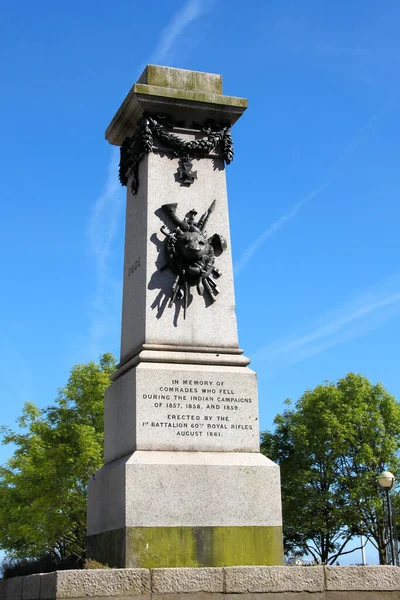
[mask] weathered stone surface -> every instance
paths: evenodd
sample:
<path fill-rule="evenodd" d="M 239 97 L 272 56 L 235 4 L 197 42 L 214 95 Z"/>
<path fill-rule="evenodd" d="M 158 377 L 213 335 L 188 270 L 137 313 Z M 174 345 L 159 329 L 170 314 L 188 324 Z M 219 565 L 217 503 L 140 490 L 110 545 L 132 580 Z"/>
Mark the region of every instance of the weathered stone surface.
<path fill-rule="evenodd" d="M 5 580 L 4 591 L 6 600 L 22 600 L 22 595 L 23 581 L 24 577 L 13 577 Z"/>
<path fill-rule="evenodd" d="M 322 592 L 324 589 L 324 578 L 323 567 L 315 567 L 311 568 L 299 567 L 266 567 L 257 566 L 253 567 L 233 567 L 225 569 L 226 593 L 255 593 L 278 592 Z"/>
<path fill-rule="evenodd" d="M 152 593 L 168 593 L 223 592 L 223 582 L 224 574 L 222 568 L 199 568 L 195 569 L 187 568 L 183 568 L 177 569 L 172 568 L 168 569 L 154 569 L 151 571 L 152 575 Z"/>
<path fill-rule="evenodd" d="M 160 364 L 167 363 L 185 365 L 229 366 L 240 367 L 247 367 L 250 363 L 250 359 L 243 355 L 243 350 L 236 348 L 230 348 L 199 346 L 191 346 L 159 344 L 143 344 L 141 350 L 124 363 L 120 364 L 117 370 L 111 376 L 111 381 L 116 381 L 119 377 L 127 372 L 141 362 L 160 363 Z"/>
<path fill-rule="evenodd" d="M 24 577 L 23 579 L 22 596 L 22 600 L 34 600 L 38 598 L 40 594 L 40 586 L 41 574 L 34 574 Z"/>
<path fill-rule="evenodd" d="M 281 526 L 280 481 L 278 466 L 259 453 L 231 452 L 164 452 L 138 451 L 102 468 L 89 483 L 88 535 L 123 527 L 179 527 L 268 526 Z"/>
<path fill-rule="evenodd" d="M 136 196 L 131 195 L 129 182 L 127 191 L 121 350 L 122 363 L 144 344 L 238 348 L 237 326 L 236 319 L 225 169 L 221 158 L 194 160 L 193 169 L 197 171 L 198 178 L 191 187 L 182 187 L 175 177 L 179 162 L 177 158 L 170 158 L 151 152 L 141 160 L 139 167 L 139 187 Z M 182 307 L 175 306 L 168 308 L 167 304 L 175 277 L 170 270 L 159 271 L 165 265 L 164 248 L 165 236 L 159 231 L 163 225 L 173 225 L 160 209 L 163 204 L 177 203 L 177 213 L 181 219 L 193 207 L 200 216 L 207 210 L 215 198 L 216 204 L 207 224 L 207 231 L 210 236 L 217 232 L 227 240 L 228 249 L 216 258 L 215 266 L 223 272 L 218 281 L 220 291 L 215 302 L 206 307 L 204 297 L 199 296 L 195 288 L 191 288 L 192 299 L 184 320 Z"/>
<path fill-rule="evenodd" d="M 327 600 L 326 593 L 324 592 L 307 592 L 270 592 L 258 593 L 254 592 L 250 593 L 230 594 L 225 594 L 223 597 L 224 600 Z M 351 597 L 344 600 L 353 600 Z M 169 600 L 173 600 L 171 597 Z"/>
<path fill-rule="evenodd" d="M 45 573 L 40 575 L 40 600 L 51 600 L 56 598 L 57 580 L 57 575 L 56 571 L 51 573 Z"/>
<path fill-rule="evenodd" d="M 159 593 L 161 594 L 156 593 L 152 594 L 152 600 L 162 600 L 225 600 L 226 596 L 222 593 L 212 592 L 196 592 L 194 593 Z M 282 598 L 279 600 L 287 600 Z"/>
<path fill-rule="evenodd" d="M 116 380 L 105 390 L 104 404 L 104 465 L 131 453 L 136 449 L 136 375 L 137 367 L 134 367 Z"/>
<path fill-rule="evenodd" d="M 40 600 L 51 600 L 72 598 L 81 600 L 111 597 L 120 600 L 144 600 L 151 595 L 158 600 L 185 600 L 192 598 L 201 600 L 400 600 L 400 568 L 379 566 L 361 567 L 274 567 L 257 566 L 253 567 L 155 569 L 118 569 L 61 571 L 37 576 L 19 577 L 0 581 L 0 600 L 22 600 L 23 589 L 34 591 L 33 578 L 40 578 Z M 25 600 L 39 600 L 39 595 L 31 596 Z"/>
<path fill-rule="evenodd" d="M 93 556 L 112 567 L 138 568 L 143 567 L 150 568 L 215 567 L 239 565 L 243 564 L 250 565 L 277 565 L 282 559 L 282 528 L 278 526 L 262 527 L 182 527 L 129 527 L 88 536 L 88 556 Z"/>
<path fill-rule="evenodd" d="M 382 591 L 368 590 L 360 591 L 350 590 L 348 591 L 326 591 L 325 593 L 324 600 L 400 600 L 400 591 Z M 268 597 L 267 600 L 271 600 Z"/>
<path fill-rule="evenodd" d="M 88 501 L 87 518 L 87 534 L 89 536 L 100 531 L 106 531 L 122 528 L 125 524 L 125 507 L 127 500 L 125 494 L 125 488 L 126 466 L 127 458 L 121 458 L 97 471 L 94 476 L 88 481 L 87 494 Z"/>
<path fill-rule="evenodd" d="M 400 567 L 384 566 L 345 566 L 343 567 L 325 567 L 326 581 L 326 590 L 379 590 L 383 591 L 400 590 Z"/>
<path fill-rule="evenodd" d="M 251 463 L 248 454 L 238 453 L 235 463 L 228 464 L 226 458 L 232 459 L 232 453 L 213 453 L 214 462 L 207 461 L 202 453 L 194 453 L 193 460 L 185 464 L 179 464 L 180 453 L 176 453 L 176 460 L 171 464 L 161 464 L 139 463 L 136 452 L 127 466 L 126 493 L 128 501 L 126 508 L 126 520 L 128 526 L 246 526 L 279 526 L 281 522 L 281 511 L 276 494 L 279 490 L 279 472 L 275 465 Z M 227 510 L 227 500 L 229 496 L 229 510 Z M 147 509 L 151 503 L 152 511 Z"/>
<path fill-rule="evenodd" d="M 105 137 L 112 144 L 121 145 L 125 137 L 133 133 L 135 124 L 144 111 L 152 111 L 159 114 L 168 113 L 183 120 L 205 119 L 223 120 L 228 123 L 234 123 L 246 109 L 248 105 L 247 99 L 222 95 L 222 76 L 213 74 L 153 65 L 148 65 L 138 81 L 132 87 L 106 130 Z"/>
<path fill-rule="evenodd" d="M 139 595 L 150 594 L 150 571 L 146 569 L 102 569 L 100 570 L 81 570 L 61 571 L 57 572 L 57 598 L 112 597 L 129 597 Z"/>
<path fill-rule="evenodd" d="M 140 77 L 138 83 L 154 86 L 164 87 L 191 91 L 195 91 L 212 94 L 222 94 L 222 75 L 168 67 L 155 65 L 147 65 L 144 71 Z"/>
<path fill-rule="evenodd" d="M 252 452 L 259 452 L 258 404 L 257 399 L 257 377 L 253 371 L 244 367 L 181 365 L 141 363 L 120 377 L 107 389 L 105 397 L 105 464 L 137 450 Z"/>

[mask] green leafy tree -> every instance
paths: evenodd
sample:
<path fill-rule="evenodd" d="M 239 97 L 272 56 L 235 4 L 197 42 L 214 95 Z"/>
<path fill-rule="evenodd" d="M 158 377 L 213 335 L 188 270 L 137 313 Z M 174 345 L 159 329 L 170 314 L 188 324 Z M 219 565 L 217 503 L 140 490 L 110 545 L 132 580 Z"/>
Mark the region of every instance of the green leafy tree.
<path fill-rule="evenodd" d="M 281 466 L 284 536 L 286 553 L 299 551 L 313 556 L 316 561 L 326 564 L 333 564 L 341 555 L 355 550 L 347 550 L 349 541 L 356 535 L 365 535 L 378 550 L 381 564 L 385 564 L 385 543 L 382 502 L 377 488 L 376 477 L 384 468 L 399 473 L 400 421 L 400 406 L 394 397 L 389 394 L 381 384 L 374 385 L 365 377 L 350 373 L 335 383 L 325 383 L 305 392 L 293 408 L 289 400 L 287 409 L 275 418 L 275 431 L 262 433 L 261 442 L 262 451 Z"/>
<path fill-rule="evenodd" d="M 93 362 L 74 366 L 66 386 L 60 390 L 54 405 L 41 410 L 31 403 L 25 403 L 22 415 L 18 420 L 19 430 L 14 431 L 2 426 L 3 443 L 16 445 L 14 453 L 5 466 L 0 467 L 0 546 L 10 558 L 37 558 L 51 553 L 58 561 L 70 556 L 84 557 L 86 542 L 86 487 L 89 477 L 102 465 L 104 428 L 103 395 L 110 382 L 109 377 L 115 369 L 115 360 L 111 354 L 104 354 L 98 364 Z"/>

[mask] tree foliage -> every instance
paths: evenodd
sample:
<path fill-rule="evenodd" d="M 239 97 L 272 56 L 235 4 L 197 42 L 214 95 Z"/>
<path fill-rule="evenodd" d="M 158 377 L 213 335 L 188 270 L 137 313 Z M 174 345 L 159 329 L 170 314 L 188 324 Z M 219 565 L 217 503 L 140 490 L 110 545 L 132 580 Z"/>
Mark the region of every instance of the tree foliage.
<path fill-rule="evenodd" d="M 381 384 L 374 385 L 365 377 L 350 373 L 335 383 L 325 383 L 305 392 L 294 406 L 288 401 L 288 408 L 275 418 L 275 431 L 262 433 L 261 447 L 264 453 L 281 466 L 284 536 L 286 551 L 310 554 L 319 562 L 332 565 L 341 554 L 349 552 L 347 544 L 353 536 L 364 534 L 378 550 L 381 564 L 385 564 L 385 543 L 382 502 L 377 488 L 376 477 L 382 470 L 387 469 L 397 473 L 400 465 L 398 455 L 400 444 L 400 407 L 395 398 L 389 394 Z"/>
<path fill-rule="evenodd" d="M 13 455 L 0 470 L 0 546 L 10 558 L 37 558 L 51 553 L 58 561 L 68 556 L 83 557 L 86 544 L 86 487 L 89 477 L 102 465 L 104 428 L 103 395 L 110 382 L 109 378 L 115 367 L 115 360 L 111 354 L 104 354 L 98 364 L 93 362 L 74 366 L 65 387 L 60 389 L 54 405 L 41 410 L 31 403 L 26 403 L 18 421 L 19 431 L 14 431 L 5 427 L 1 428 L 4 444 L 14 444 L 16 448 Z"/>

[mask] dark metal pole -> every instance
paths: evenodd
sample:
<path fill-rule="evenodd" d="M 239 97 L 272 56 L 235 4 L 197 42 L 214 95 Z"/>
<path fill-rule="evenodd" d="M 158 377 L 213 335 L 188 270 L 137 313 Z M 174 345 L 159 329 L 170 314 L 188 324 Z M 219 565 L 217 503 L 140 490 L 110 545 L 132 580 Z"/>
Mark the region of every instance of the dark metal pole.
<path fill-rule="evenodd" d="M 388 529 L 390 540 L 391 561 L 390 562 L 391 565 L 396 565 L 396 560 L 394 543 L 393 534 L 393 530 L 392 515 L 391 506 L 390 489 L 386 488 L 387 509 L 388 513 Z"/>

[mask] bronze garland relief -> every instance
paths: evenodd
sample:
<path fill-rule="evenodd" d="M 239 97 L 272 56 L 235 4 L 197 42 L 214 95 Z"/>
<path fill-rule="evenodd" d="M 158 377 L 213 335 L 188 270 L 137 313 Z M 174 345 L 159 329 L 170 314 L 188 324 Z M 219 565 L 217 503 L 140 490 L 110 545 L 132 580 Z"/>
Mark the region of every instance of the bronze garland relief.
<path fill-rule="evenodd" d="M 227 165 L 233 160 L 233 145 L 229 126 L 220 126 L 209 120 L 201 127 L 197 124 L 192 125 L 204 134 L 203 139 L 187 141 L 172 132 L 175 126 L 167 117 L 153 117 L 145 114 L 138 122 L 135 133 L 131 136 L 126 138 L 122 144 L 120 150 L 119 178 L 122 185 L 126 186 L 129 178 L 132 174 L 131 190 L 133 195 L 137 192 L 139 184 L 138 175 L 139 164 L 143 157 L 153 151 L 156 140 L 166 148 L 170 150 L 173 156 L 180 158 L 177 176 L 183 185 L 191 185 L 197 177 L 197 172 L 192 172 L 192 159 L 206 157 L 214 150 L 221 146 L 223 159 Z"/>

